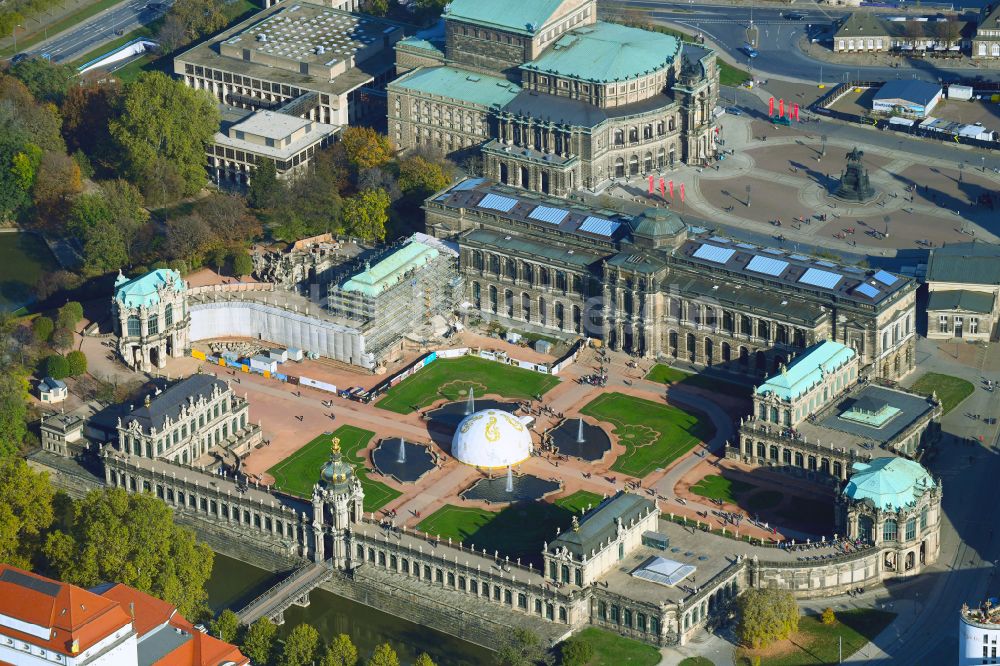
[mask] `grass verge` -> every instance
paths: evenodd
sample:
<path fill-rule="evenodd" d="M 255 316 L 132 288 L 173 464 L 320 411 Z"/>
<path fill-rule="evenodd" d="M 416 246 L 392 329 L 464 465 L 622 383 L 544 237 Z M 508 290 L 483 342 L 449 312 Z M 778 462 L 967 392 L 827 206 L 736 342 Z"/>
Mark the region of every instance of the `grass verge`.
<path fill-rule="evenodd" d="M 750 484 L 736 480 L 727 479 L 719 475 L 708 475 L 690 487 L 691 492 L 709 499 L 721 500 L 728 503 L 737 504 L 736 495 L 745 493 L 755 487 Z"/>
<path fill-rule="evenodd" d="M 575 639 L 591 644 L 594 649 L 594 657 L 587 666 L 653 666 L 659 663 L 662 657 L 658 649 L 650 645 L 595 627 L 588 627 L 576 634 Z"/>
<path fill-rule="evenodd" d="M 842 638 L 843 658 L 849 658 L 885 629 L 895 617 L 894 613 L 872 609 L 855 609 L 838 613 L 833 625 L 824 625 L 818 616 L 806 615 L 800 618 L 798 632 L 789 640 L 768 648 L 766 654 L 744 649 L 738 652 L 736 662 L 739 666 L 749 665 L 754 654 L 761 657 L 760 666 L 805 666 L 813 664 L 838 664 L 839 645 Z"/>
<path fill-rule="evenodd" d="M 398 413 L 407 414 L 426 406 L 441 398 L 456 400 L 466 398 L 470 387 L 474 389 L 476 397 L 492 393 L 508 398 L 527 399 L 539 394 L 544 394 L 559 382 L 557 377 L 519 368 L 472 356 L 466 356 L 454 359 L 437 359 L 390 389 L 387 394 L 376 403 L 377 407 Z"/>
<path fill-rule="evenodd" d="M 377 510 L 394 499 L 400 496 L 400 492 L 380 482 L 369 478 L 368 471 L 364 468 L 365 460 L 357 455 L 358 451 L 365 448 L 373 436 L 373 432 L 351 426 L 342 426 L 331 434 L 325 434 L 318 436 L 287 458 L 268 470 L 275 480 L 275 488 L 292 495 L 307 498 L 311 497 L 313 485 L 319 480 L 322 467 L 329 457 L 332 438 L 339 437 L 344 461 L 353 464 L 355 474 L 361 482 L 364 493 L 364 510 L 369 512 Z"/>
<path fill-rule="evenodd" d="M 919 377 L 910 390 L 915 393 L 929 395 L 935 391 L 942 404 L 942 411 L 946 414 L 956 407 L 965 399 L 975 391 L 974 385 L 969 381 L 956 377 L 938 373 L 928 372 Z"/>
<path fill-rule="evenodd" d="M 733 397 L 750 399 L 751 387 L 722 379 L 703 374 L 695 374 L 680 370 L 664 364 L 655 364 L 648 373 L 644 379 L 664 384 L 672 384 L 683 385 L 703 389 Z"/>
<path fill-rule="evenodd" d="M 707 440 L 713 434 L 713 428 L 707 420 L 673 406 L 658 403 L 615 392 L 601 394 L 582 409 L 581 413 L 615 425 L 614 432 L 620 443 L 626 447 L 626 452 L 618 457 L 611 469 L 632 476 L 641 478 L 658 468 L 663 468 L 692 449 L 698 442 Z"/>
<path fill-rule="evenodd" d="M 122 0 L 97 0 L 96 2 L 81 8 L 50 25 L 41 27 L 36 31 L 17 41 L 17 49 L 15 50 L 13 44 L 0 51 L 0 56 L 11 56 L 17 53 L 27 51 L 37 44 L 43 41 L 49 36 L 53 36 L 86 20 L 105 10 L 118 4 Z M 25 19 L 29 21 L 37 20 L 34 16 L 30 16 Z"/>

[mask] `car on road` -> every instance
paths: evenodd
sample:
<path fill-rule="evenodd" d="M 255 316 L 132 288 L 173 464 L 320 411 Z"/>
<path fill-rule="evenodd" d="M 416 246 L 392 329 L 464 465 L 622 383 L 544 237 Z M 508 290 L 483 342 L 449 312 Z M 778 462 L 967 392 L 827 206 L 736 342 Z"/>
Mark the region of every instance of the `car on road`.
<path fill-rule="evenodd" d="M 743 52 L 750 58 L 756 58 L 759 54 L 759 52 L 749 44 L 747 44 L 742 47 Z"/>
<path fill-rule="evenodd" d="M 25 53 L 20 53 L 16 55 L 11 59 L 11 64 L 16 65 L 21 62 L 29 58 L 31 54 Z"/>
<path fill-rule="evenodd" d="M 728 114 L 735 116 L 740 116 L 744 113 L 742 111 L 739 107 L 731 106 L 725 109 Z"/>
<path fill-rule="evenodd" d="M 782 16 L 785 20 L 796 21 L 801 21 L 805 18 L 804 14 L 797 12 L 789 12 L 787 13 L 783 13 Z"/>

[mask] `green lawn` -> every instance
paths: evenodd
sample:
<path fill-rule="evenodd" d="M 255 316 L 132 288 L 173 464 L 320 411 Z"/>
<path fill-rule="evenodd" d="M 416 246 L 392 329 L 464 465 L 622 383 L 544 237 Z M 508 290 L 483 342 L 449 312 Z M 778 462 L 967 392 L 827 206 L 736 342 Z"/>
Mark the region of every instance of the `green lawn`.
<path fill-rule="evenodd" d="M 454 359 L 437 359 L 390 389 L 386 395 L 376 403 L 377 407 L 398 413 L 407 414 L 426 406 L 441 398 L 456 400 L 465 398 L 471 386 L 476 396 L 491 394 L 517 399 L 526 399 L 545 393 L 559 383 L 557 377 L 511 366 L 473 356 L 466 356 Z"/>
<path fill-rule="evenodd" d="M 268 471 L 275 479 L 275 488 L 284 492 L 301 497 L 311 497 L 313 485 L 318 481 L 323 464 L 327 461 L 330 455 L 332 437 L 339 437 L 344 461 L 353 464 L 355 473 L 360 480 L 364 491 L 364 510 L 369 512 L 377 510 L 402 494 L 381 482 L 370 479 L 364 466 L 365 460 L 357 456 L 357 452 L 365 447 L 374 435 L 373 432 L 351 426 L 342 426 L 333 433 L 320 435 Z"/>
<path fill-rule="evenodd" d="M 914 393 L 929 395 L 935 391 L 942 404 L 943 413 L 948 413 L 975 391 L 974 385 L 966 380 L 952 376 L 930 372 L 920 376 L 910 389 Z"/>
<path fill-rule="evenodd" d="M 696 657 L 688 657 L 679 662 L 678 666 L 715 666 L 711 660 L 698 656 Z"/>
<path fill-rule="evenodd" d="M 684 385 L 704 389 L 734 397 L 749 399 L 751 390 L 749 386 L 743 385 L 702 374 L 693 374 L 662 364 L 655 364 L 648 373 L 644 379 L 664 384 L 673 384 Z"/>
<path fill-rule="evenodd" d="M 727 479 L 718 475 L 708 475 L 689 488 L 693 493 L 710 499 L 721 500 L 733 504 L 737 503 L 736 495 L 744 493 L 754 488 L 753 485 L 736 480 Z"/>
<path fill-rule="evenodd" d="M 575 513 L 579 513 L 585 510 L 589 504 L 594 508 L 603 500 L 602 496 L 596 493 L 583 490 L 579 490 L 563 498 L 554 500 L 554 504 Z"/>
<path fill-rule="evenodd" d="M 781 492 L 773 490 L 763 490 L 748 497 L 744 503 L 746 509 L 754 512 L 766 511 L 774 508 L 780 504 L 784 497 Z"/>
<path fill-rule="evenodd" d="M 838 647 L 840 638 L 843 638 L 843 657 L 846 659 L 855 653 L 887 627 L 895 617 L 894 613 L 871 609 L 855 609 L 837 613 L 837 621 L 832 625 L 823 625 L 818 616 L 806 615 L 800 618 L 798 632 L 790 641 L 789 649 L 761 659 L 761 666 L 805 666 L 813 664 L 838 664 Z M 750 663 L 749 656 L 752 652 L 743 650 L 736 662 L 741 665 Z"/>
<path fill-rule="evenodd" d="M 709 438 L 713 431 L 711 424 L 702 418 L 675 407 L 610 391 L 599 396 L 584 407 L 581 413 L 612 424 L 620 443 L 626 447 L 626 452 L 617 458 L 611 469 L 632 476 L 641 478 L 658 468 L 662 468 L 689 451 L 699 442 Z"/>
<path fill-rule="evenodd" d="M 658 649 L 650 645 L 595 627 L 588 627 L 576 634 L 575 638 L 591 644 L 594 649 L 595 655 L 587 666 L 653 666 L 661 661 L 661 655 Z"/>
<path fill-rule="evenodd" d="M 719 59 L 716 60 L 720 66 L 720 85 L 734 87 L 738 87 L 751 77 L 748 71 L 730 64 Z"/>
<path fill-rule="evenodd" d="M 419 522 L 418 529 L 431 535 L 439 535 L 444 539 L 450 537 L 467 545 L 474 545 L 480 552 L 484 547 L 489 554 L 495 550 L 514 559 L 519 557 L 538 566 L 543 542 L 554 540 L 557 527 L 566 530 L 571 524 L 573 511 L 565 507 L 542 501 L 514 504 L 496 513 L 483 509 L 445 505 Z"/>

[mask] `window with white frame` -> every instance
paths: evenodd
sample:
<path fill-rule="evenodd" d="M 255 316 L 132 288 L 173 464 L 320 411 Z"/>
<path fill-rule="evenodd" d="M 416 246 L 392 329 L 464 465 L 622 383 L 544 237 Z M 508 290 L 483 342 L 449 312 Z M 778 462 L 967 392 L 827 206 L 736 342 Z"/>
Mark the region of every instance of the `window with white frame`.
<path fill-rule="evenodd" d="M 978 333 L 979 320 L 978 317 L 970 317 L 969 326 L 969 331 L 972 335 Z"/>
<path fill-rule="evenodd" d="M 949 328 L 949 320 L 948 315 L 939 315 L 939 332 L 944 333 L 948 332 Z"/>

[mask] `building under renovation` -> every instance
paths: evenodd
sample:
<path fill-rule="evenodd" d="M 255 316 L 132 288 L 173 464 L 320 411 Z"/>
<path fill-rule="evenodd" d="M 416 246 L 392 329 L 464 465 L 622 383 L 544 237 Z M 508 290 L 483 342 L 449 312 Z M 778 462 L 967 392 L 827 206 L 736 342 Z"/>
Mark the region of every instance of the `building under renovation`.
<path fill-rule="evenodd" d="M 445 316 L 453 310 L 463 291 L 463 283 L 457 269 L 458 251 L 452 244 L 421 234 L 416 234 L 400 246 L 387 250 L 379 256 L 357 261 L 328 287 L 328 309 L 333 316 L 356 322 L 365 333 L 366 350 L 377 358 L 384 358 L 408 335 L 436 319 L 443 324 Z"/>

